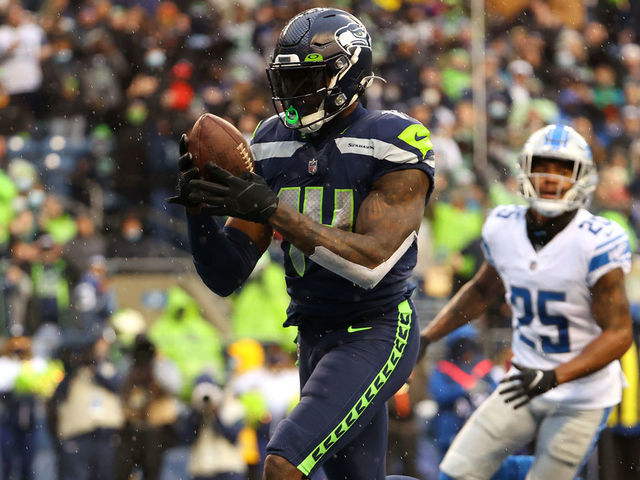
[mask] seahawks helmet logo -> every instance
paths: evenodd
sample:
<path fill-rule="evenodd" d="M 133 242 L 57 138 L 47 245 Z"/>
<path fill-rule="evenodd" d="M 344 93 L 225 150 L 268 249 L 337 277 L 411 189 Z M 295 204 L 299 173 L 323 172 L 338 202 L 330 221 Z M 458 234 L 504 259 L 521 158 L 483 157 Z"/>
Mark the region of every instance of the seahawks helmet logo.
<path fill-rule="evenodd" d="M 352 22 L 347 25 L 338 29 L 335 33 L 336 41 L 345 52 L 349 54 L 352 54 L 356 47 L 371 48 L 370 36 L 363 25 L 355 22 Z"/>

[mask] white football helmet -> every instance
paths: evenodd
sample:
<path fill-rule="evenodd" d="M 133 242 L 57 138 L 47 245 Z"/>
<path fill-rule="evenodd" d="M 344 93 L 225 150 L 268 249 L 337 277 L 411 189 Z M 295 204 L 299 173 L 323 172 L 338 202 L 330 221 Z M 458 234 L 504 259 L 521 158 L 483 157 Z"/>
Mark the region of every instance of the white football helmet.
<path fill-rule="evenodd" d="M 598 178 L 591 150 L 585 139 L 571 127 L 564 125 L 548 125 L 532 134 L 525 143 L 519 155 L 518 162 L 519 173 L 518 178 L 522 195 L 536 211 L 547 217 L 555 217 L 563 213 L 582 207 L 588 207 L 597 184 Z M 541 198 L 540 189 L 540 181 L 543 177 L 560 179 L 560 175 L 540 172 L 532 173 L 533 162 L 537 158 L 549 158 L 573 163 L 572 187 L 563 194 L 559 182 L 555 198 Z"/>

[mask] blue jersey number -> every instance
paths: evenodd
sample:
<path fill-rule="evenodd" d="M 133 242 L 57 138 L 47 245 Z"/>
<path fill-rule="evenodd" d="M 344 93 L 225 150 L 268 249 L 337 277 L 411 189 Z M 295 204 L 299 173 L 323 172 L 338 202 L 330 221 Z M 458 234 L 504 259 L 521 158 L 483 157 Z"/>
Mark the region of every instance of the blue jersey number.
<path fill-rule="evenodd" d="M 557 341 L 554 341 L 550 336 L 541 335 L 541 346 L 544 353 L 561 353 L 570 352 L 569 323 L 566 317 L 558 315 L 550 315 L 547 311 L 547 302 L 561 302 L 565 301 L 566 296 L 564 292 L 544 291 L 539 291 L 537 302 L 537 315 L 543 325 L 549 325 L 556 326 L 558 330 Z M 533 305 L 531 291 L 528 289 L 515 286 L 511 288 L 511 296 L 510 300 L 511 306 L 515 309 L 518 305 L 522 305 L 520 309 L 524 315 L 518 318 L 518 327 L 531 324 L 535 314 L 533 310 Z M 521 340 L 528 345 L 535 349 L 535 342 L 520 333 Z"/>
<path fill-rule="evenodd" d="M 611 221 L 610 220 L 598 217 L 593 217 L 593 218 L 585 220 L 579 224 L 579 228 L 586 229 L 593 234 L 596 235 L 605 227 L 611 225 Z"/>
<path fill-rule="evenodd" d="M 326 189 L 333 192 L 334 209 L 330 224 L 323 223 L 322 217 L 325 187 L 290 187 L 282 188 L 279 193 L 280 200 L 289 206 L 299 211 L 316 222 L 349 231 L 353 228 L 354 217 L 354 198 L 352 189 Z M 304 254 L 291 244 L 287 252 L 293 267 L 299 276 L 303 276 L 306 269 L 306 258 Z"/>

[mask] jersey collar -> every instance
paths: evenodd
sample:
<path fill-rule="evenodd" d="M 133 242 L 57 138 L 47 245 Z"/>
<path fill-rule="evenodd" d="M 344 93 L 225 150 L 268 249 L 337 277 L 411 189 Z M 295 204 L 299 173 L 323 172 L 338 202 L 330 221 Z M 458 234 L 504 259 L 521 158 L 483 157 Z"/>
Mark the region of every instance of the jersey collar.
<path fill-rule="evenodd" d="M 525 216 L 526 220 L 527 235 L 536 252 L 546 245 L 561 231 L 567 226 L 576 215 L 578 210 L 574 210 L 566 212 L 556 217 L 548 219 L 540 225 L 531 212 L 531 206 L 527 211 Z"/>
<path fill-rule="evenodd" d="M 325 125 L 317 132 L 303 136 L 300 134 L 303 141 L 311 141 L 313 144 L 318 145 L 323 144 L 327 139 L 340 136 L 348 132 L 351 125 L 367 113 L 367 111 L 359 102 L 355 109 L 349 114 L 347 116 L 335 118 Z"/>

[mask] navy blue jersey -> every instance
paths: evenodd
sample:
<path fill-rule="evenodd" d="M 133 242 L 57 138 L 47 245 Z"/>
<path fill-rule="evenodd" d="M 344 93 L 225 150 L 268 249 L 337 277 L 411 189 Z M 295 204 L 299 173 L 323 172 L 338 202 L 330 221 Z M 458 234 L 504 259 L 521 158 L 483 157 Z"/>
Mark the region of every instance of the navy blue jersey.
<path fill-rule="evenodd" d="M 395 111 L 369 111 L 359 105 L 349 116 L 336 119 L 315 134 L 307 135 L 284 127 L 276 115 L 258 125 L 251 143 L 251 148 L 256 162 L 255 169 L 278 195 L 280 200 L 321 224 L 349 231 L 353 231 L 361 203 L 368 195 L 374 183 L 386 173 L 410 168 L 422 170 L 430 177 L 433 186 L 434 160 L 429 131 L 415 119 Z M 416 262 L 417 246 L 415 242 L 374 289 L 366 290 L 313 262 L 288 241 L 283 241 L 287 287 L 292 300 L 289 309 L 289 324 L 299 324 L 303 318 L 310 322 L 317 317 L 328 323 L 347 324 L 350 318 L 391 308 L 410 295 L 409 278 Z"/>

